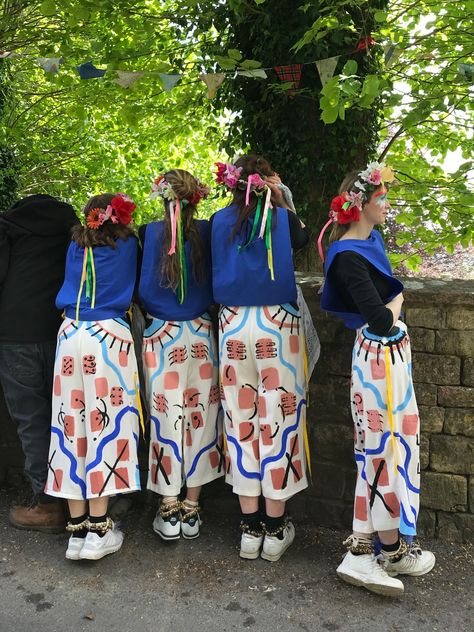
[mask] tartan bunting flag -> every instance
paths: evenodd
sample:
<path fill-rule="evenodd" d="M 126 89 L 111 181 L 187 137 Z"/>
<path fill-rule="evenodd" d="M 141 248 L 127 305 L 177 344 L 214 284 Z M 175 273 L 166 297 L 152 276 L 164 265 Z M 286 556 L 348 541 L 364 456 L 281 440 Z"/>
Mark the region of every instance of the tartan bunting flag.
<path fill-rule="evenodd" d="M 95 78 L 99 78 L 105 76 L 106 70 L 96 68 L 91 61 L 78 65 L 76 68 L 81 79 L 85 80 Z"/>
<path fill-rule="evenodd" d="M 339 56 L 336 56 L 325 59 L 319 60 L 314 62 L 320 77 L 323 88 L 327 82 L 333 77 L 339 58 Z"/>
<path fill-rule="evenodd" d="M 287 89 L 288 96 L 294 96 L 295 92 L 298 87 L 300 83 L 301 78 L 301 74 L 302 64 L 291 64 L 289 65 L 279 66 L 275 66 L 274 69 L 280 81 L 285 82 L 291 82 L 292 86 Z"/>

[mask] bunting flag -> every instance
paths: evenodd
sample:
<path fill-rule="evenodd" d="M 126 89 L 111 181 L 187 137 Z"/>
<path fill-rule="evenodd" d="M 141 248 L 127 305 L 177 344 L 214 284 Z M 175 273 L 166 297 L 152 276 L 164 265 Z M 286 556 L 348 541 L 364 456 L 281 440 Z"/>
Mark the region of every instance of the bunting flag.
<path fill-rule="evenodd" d="M 42 67 L 45 72 L 49 72 L 54 74 L 58 74 L 60 65 L 63 61 L 62 57 L 56 58 L 48 58 L 42 57 L 37 59 L 38 64 Z"/>
<path fill-rule="evenodd" d="M 106 70 L 96 68 L 91 61 L 81 64 L 76 67 L 80 78 L 85 80 L 95 78 L 99 78 L 105 76 Z"/>
<path fill-rule="evenodd" d="M 212 73 L 204 74 L 204 73 L 198 76 L 207 86 L 207 98 L 212 99 L 215 97 L 220 86 L 223 82 L 225 78 L 225 73 Z"/>
<path fill-rule="evenodd" d="M 314 62 L 316 66 L 323 88 L 325 85 L 333 76 L 340 56 L 336 56 L 325 59 L 319 60 Z"/>
<path fill-rule="evenodd" d="M 401 54 L 402 50 L 394 44 L 389 44 L 384 47 L 384 58 L 385 64 L 387 68 L 391 66 L 396 63 Z"/>
<path fill-rule="evenodd" d="M 114 82 L 126 89 L 133 85 L 137 81 L 142 78 L 145 73 L 141 71 L 123 71 L 117 70 L 117 78 Z"/>
<path fill-rule="evenodd" d="M 267 77 L 267 73 L 262 69 L 254 69 L 250 70 L 245 70 L 237 71 L 237 75 L 238 75 L 251 78 L 266 79 Z"/>
<path fill-rule="evenodd" d="M 2 59 L 10 57 L 15 56 L 15 54 L 7 51 L 3 52 L 0 52 L 0 59 Z"/>
<path fill-rule="evenodd" d="M 158 75 L 163 85 L 164 92 L 170 92 L 181 78 L 181 74 L 175 74 L 159 73 Z"/>
<path fill-rule="evenodd" d="M 300 83 L 301 78 L 302 64 L 291 64 L 289 65 L 280 66 L 276 66 L 273 68 L 281 82 L 291 82 L 292 86 L 287 89 L 288 96 L 293 97 Z"/>

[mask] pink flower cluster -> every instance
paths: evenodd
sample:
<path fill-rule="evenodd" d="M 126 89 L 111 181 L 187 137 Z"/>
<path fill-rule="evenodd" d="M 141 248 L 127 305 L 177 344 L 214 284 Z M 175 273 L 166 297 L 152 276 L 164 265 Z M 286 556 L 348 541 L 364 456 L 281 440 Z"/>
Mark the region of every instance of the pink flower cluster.
<path fill-rule="evenodd" d="M 216 182 L 219 184 L 223 184 L 232 189 L 236 188 L 239 179 L 243 168 L 236 167 L 230 163 L 215 162 L 217 169 L 215 173 L 216 177 Z"/>

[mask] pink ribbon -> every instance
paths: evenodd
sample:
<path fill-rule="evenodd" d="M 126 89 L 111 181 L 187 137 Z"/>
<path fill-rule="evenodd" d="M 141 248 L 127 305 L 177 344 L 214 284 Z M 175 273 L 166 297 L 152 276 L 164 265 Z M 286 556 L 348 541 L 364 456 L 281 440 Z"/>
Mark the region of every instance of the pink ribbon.
<path fill-rule="evenodd" d="M 322 262 L 324 264 L 325 259 L 322 247 L 322 241 L 324 234 L 326 230 L 330 225 L 332 222 L 333 224 L 333 220 L 331 217 L 326 224 L 325 224 L 320 233 L 317 242 L 319 255 Z"/>
<path fill-rule="evenodd" d="M 246 206 L 248 206 L 250 201 L 250 194 L 252 185 L 254 181 L 255 180 L 259 181 L 260 177 L 258 174 L 250 174 L 248 177 L 247 184 L 245 202 Z"/>
<path fill-rule="evenodd" d="M 171 246 L 169 250 L 168 255 L 174 254 L 176 249 L 177 224 L 180 211 L 180 202 L 178 197 L 176 200 L 175 208 L 173 211 L 173 203 L 174 202 L 170 201 L 169 206 L 171 226 Z"/>

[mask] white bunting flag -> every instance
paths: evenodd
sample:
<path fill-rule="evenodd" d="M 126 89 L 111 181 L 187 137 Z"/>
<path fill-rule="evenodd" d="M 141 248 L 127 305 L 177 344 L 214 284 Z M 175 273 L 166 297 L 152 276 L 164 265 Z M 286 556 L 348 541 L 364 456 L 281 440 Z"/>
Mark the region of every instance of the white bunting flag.
<path fill-rule="evenodd" d="M 318 71 L 321 81 L 323 87 L 333 76 L 340 56 L 338 56 L 328 58 L 319 60 L 314 62 Z"/>

